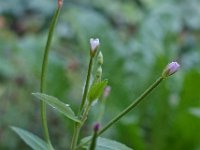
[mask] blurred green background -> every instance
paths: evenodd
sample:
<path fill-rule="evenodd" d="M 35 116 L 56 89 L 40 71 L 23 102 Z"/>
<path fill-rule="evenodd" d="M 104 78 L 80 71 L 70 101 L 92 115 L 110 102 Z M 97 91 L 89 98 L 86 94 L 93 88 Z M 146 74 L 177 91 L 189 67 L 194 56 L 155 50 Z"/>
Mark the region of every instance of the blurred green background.
<path fill-rule="evenodd" d="M 102 51 L 104 55 L 103 76 L 109 79 L 109 84 L 113 89 L 107 101 L 107 105 L 103 125 L 124 108 L 158 77 L 167 63 L 176 60 L 182 65 L 179 72 L 165 81 L 134 110 L 127 115 L 108 131 L 103 136 L 123 143 L 137 150 L 200 150 L 200 54 L 200 0 L 64 0 L 64 4 L 56 30 L 51 49 L 46 88 L 46 93 L 57 97 L 72 106 L 74 110 L 78 110 L 89 57 L 89 38 L 94 37 L 100 38 Z M 42 133 L 39 106 L 39 101 L 34 100 L 30 93 L 39 91 L 39 85 L 41 65 L 49 24 L 57 4 L 56 0 L 0 0 L 0 150 L 26 150 L 30 148 L 8 127 L 13 125 L 26 129 L 42 137 Z M 63 150 L 70 145 L 73 123 L 48 107 L 48 120 L 51 137 L 56 149 Z M 83 127 L 82 137 L 90 134 L 92 125 L 96 117 L 95 106 L 91 111 L 87 125 Z"/>

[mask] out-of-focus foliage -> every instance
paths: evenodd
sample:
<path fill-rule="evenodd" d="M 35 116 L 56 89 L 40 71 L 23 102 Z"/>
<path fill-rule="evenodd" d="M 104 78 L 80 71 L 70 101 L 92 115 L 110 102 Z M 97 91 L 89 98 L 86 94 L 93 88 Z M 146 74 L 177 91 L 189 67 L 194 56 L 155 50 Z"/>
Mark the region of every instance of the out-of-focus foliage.
<path fill-rule="evenodd" d="M 70 105 L 74 110 L 78 109 L 84 83 L 89 55 L 89 46 L 88 42 L 90 37 L 99 37 L 101 42 L 100 48 L 104 55 L 103 76 L 109 79 L 109 83 L 112 87 L 112 92 L 108 99 L 103 124 L 107 122 L 134 99 L 151 83 L 158 77 L 167 63 L 173 60 L 180 61 L 181 67 L 179 72 L 162 83 L 143 103 L 104 134 L 104 136 L 121 142 L 132 148 L 142 150 L 200 150 L 200 144 L 200 118 L 195 114 L 191 113 L 192 108 L 200 109 L 200 95 L 199 91 L 200 79 L 200 0 L 80 0 L 65 0 L 51 48 L 46 89 L 46 93 L 57 97 Z M 41 124 L 38 101 L 33 101 L 32 92 L 38 92 L 42 59 L 49 23 L 56 6 L 56 0 L 8 0 L 0 2 L 0 149 L 4 150 L 19 149 L 29 149 L 10 129 L 11 125 L 22 127 L 42 137 Z M 48 120 L 53 143 L 58 150 L 69 148 L 73 127 L 69 120 L 48 108 Z M 84 128 L 83 137 L 91 133 L 91 126 L 96 117 L 95 105 L 88 123 Z"/>

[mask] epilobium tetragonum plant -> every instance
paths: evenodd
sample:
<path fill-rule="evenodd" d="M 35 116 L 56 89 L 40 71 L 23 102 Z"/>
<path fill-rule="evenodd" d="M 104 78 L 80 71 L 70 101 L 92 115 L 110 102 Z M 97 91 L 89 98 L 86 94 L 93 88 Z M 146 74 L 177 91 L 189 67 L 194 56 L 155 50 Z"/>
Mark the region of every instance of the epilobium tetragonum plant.
<path fill-rule="evenodd" d="M 74 130 L 72 140 L 70 144 L 67 144 L 67 146 L 71 145 L 70 148 L 71 150 L 84 149 L 94 150 L 96 149 L 101 150 L 105 150 L 107 146 L 111 150 L 132 150 L 125 145 L 115 141 L 100 137 L 100 135 L 106 131 L 115 124 L 119 120 L 123 117 L 140 103 L 146 96 L 150 94 L 152 90 L 156 88 L 163 80 L 175 73 L 179 69 L 180 65 L 176 62 L 172 62 L 167 65 L 163 71 L 158 79 L 150 86 L 137 98 L 133 100 L 131 104 L 112 119 L 105 125 L 101 125 L 102 127 L 100 129 L 101 120 L 103 116 L 106 105 L 105 106 L 106 98 L 108 97 L 111 90 L 110 86 L 107 86 L 108 80 L 102 78 L 102 74 L 103 56 L 102 52 L 98 50 L 100 43 L 98 38 L 95 39 L 91 38 L 89 44 L 90 42 L 90 58 L 87 73 L 87 77 L 85 83 L 83 95 L 81 100 L 79 109 L 76 114 L 69 105 L 64 103 L 55 97 L 44 94 L 45 86 L 46 73 L 48 62 L 48 56 L 53 34 L 59 15 L 63 2 L 62 0 L 58 0 L 58 7 L 53 17 L 49 30 L 48 38 L 46 44 L 44 52 L 42 67 L 41 72 L 40 92 L 33 94 L 36 98 L 40 100 L 41 104 L 40 106 L 41 110 L 41 119 L 44 135 L 44 140 L 29 132 L 22 129 L 15 127 L 11 127 L 32 149 L 37 150 L 55 150 L 51 142 L 48 130 L 48 127 L 46 115 L 46 103 L 52 107 L 65 116 L 71 121 L 74 122 Z M 80 139 L 80 133 L 83 126 L 87 120 L 88 114 L 93 104 L 100 105 L 99 118 L 94 122 L 98 122 L 93 126 L 93 135 Z M 97 66 L 94 71 L 94 62 L 96 62 Z M 93 81 L 91 78 L 93 71 L 94 75 Z M 98 101 L 98 103 L 94 103 L 94 101 Z"/>

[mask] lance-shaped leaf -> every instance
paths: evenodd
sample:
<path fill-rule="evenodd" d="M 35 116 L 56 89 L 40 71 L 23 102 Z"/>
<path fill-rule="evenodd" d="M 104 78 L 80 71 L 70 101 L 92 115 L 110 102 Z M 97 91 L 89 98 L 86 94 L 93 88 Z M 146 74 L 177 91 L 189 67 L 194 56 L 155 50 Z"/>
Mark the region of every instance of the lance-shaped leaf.
<path fill-rule="evenodd" d="M 63 114 L 70 119 L 77 122 L 81 122 L 80 121 L 75 114 L 68 104 L 66 104 L 61 101 L 55 97 L 47 95 L 48 94 L 38 93 L 33 93 L 34 96 L 40 100 L 44 101 L 46 103 L 58 111 Z"/>
<path fill-rule="evenodd" d="M 95 150 L 132 150 L 134 149 L 130 148 L 123 144 L 116 141 L 100 137 L 98 137 Z M 86 141 L 89 141 L 91 138 L 91 136 L 87 137 L 86 137 L 81 140 L 81 146 L 83 142 L 84 143 L 88 143 L 82 147 L 87 149 L 89 147 L 89 143 Z"/>
<path fill-rule="evenodd" d="M 104 81 L 96 82 L 90 87 L 87 98 L 88 98 L 88 101 L 91 102 L 98 98 L 99 98 L 99 97 L 102 93 L 108 82 L 108 80 L 102 80 Z"/>
<path fill-rule="evenodd" d="M 48 147 L 47 143 L 46 143 L 41 139 L 35 135 L 23 129 L 16 127 L 11 127 L 13 131 L 14 131 L 19 135 L 22 140 L 34 150 L 48 150 Z"/>

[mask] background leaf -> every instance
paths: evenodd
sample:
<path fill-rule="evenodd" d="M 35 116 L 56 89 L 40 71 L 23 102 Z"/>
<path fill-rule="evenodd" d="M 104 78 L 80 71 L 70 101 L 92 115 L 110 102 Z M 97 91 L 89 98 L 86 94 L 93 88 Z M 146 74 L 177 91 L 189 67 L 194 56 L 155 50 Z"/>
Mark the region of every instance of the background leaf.
<path fill-rule="evenodd" d="M 100 137 L 98 137 L 96 145 L 96 149 L 94 150 L 134 150 L 130 148 L 123 144 L 116 141 Z M 92 137 L 87 137 L 85 138 L 84 138 L 80 141 L 82 142 L 86 141 Z"/>
<path fill-rule="evenodd" d="M 35 135 L 23 129 L 16 127 L 11 127 L 13 131 L 14 131 L 19 135 L 22 140 L 34 150 L 48 150 L 48 147 L 46 143 L 41 139 Z"/>

